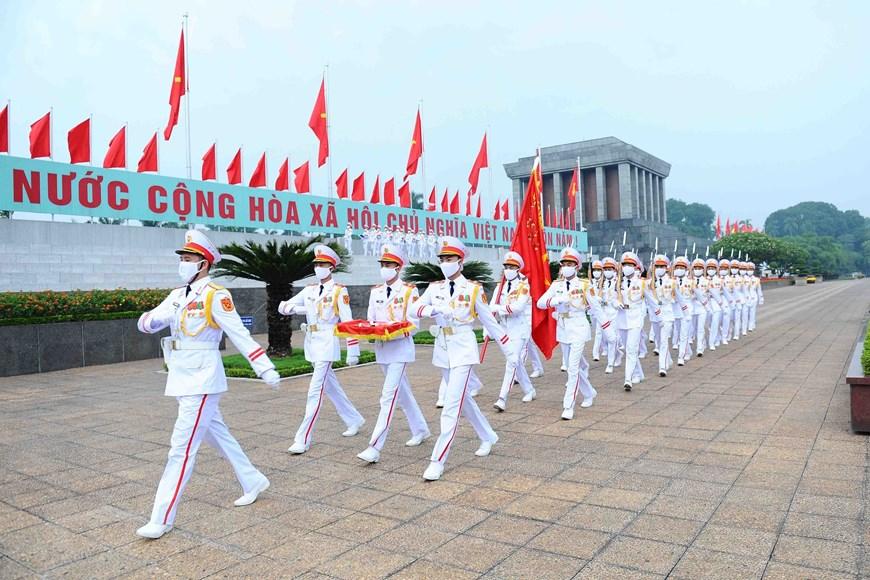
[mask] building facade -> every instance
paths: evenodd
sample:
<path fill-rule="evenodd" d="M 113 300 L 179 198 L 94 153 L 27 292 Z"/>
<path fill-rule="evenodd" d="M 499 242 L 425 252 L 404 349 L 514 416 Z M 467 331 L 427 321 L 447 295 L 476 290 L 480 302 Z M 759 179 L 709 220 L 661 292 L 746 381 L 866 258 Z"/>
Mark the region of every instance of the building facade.
<path fill-rule="evenodd" d="M 665 181 L 670 172 L 670 164 L 634 146 L 613 137 L 596 139 L 541 148 L 541 160 L 543 180 L 543 206 L 545 213 L 553 209 L 560 215 L 568 209 L 567 194 L 575 168 L 580 167 L 579 191 L 574 218 L 577 225 L 604 221 L 636 219 L 667 224 L 665 188 Z M 503 166 L 512 182 L 513 201 L 518 204 L 523 198 L 535 157 L 525 157 Z"/>

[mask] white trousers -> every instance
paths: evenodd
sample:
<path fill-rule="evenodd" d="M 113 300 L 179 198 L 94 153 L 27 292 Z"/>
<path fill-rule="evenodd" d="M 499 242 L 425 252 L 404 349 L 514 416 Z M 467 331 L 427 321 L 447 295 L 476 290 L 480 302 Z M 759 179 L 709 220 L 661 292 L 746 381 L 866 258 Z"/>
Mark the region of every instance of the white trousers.
<path fill-rule="evenodd" d="M 530 339 L 522 340 L 521 349 L 521 361 L 518 366 L 506 360 L 504 376 L 499 395 L 499 399 L 506 401 L 515 380 L 518 382 L 523 392 L 526 394 L 530 393 L 533 389 L 530 378 L 525 368 L 525 360 L 530 349 Z"/>
<path fill-rule="evenodd" d="M 369 445 L 380 451 L 383 447 L 386 441 L 394 414 L 396 406 L 401 408 L 407 419 L 412 436 L 425 434 L 429 431 L 428 426 L 420 408 L 416 401 L 407 378 L 406 371 L 407 363 L 391 363 L 379 365 L 385 377 L 380 400 L 380 410 Z"/>
<path fill-rule="evenodd" d="M 585 346 L 585 341 L 573 344 L 560 343 L 564 352 L 568 353 L 568 374 L 563 402 L 563 409 L 573 409 L 576 403 L 578 392 L 585 398 L 594 397 L 597 393 L 590 383 L 588 376 L 589 365 L 582 354 Z"/>
<path fill-rule="evenodd" d="M 706 311 L 702 313 L 693 315 L 693 323 L 695 334 L 695 349 L 698 354 L 703 354 L 706 347 L 706 323 L 708 314 Z"/>
<path fill-rule="evenodd" d="M 731 322 L 733 311 L 733 307 L 730 305 L 726 305 L 723 309 L 722 313 L 721 324 L 721 342 L 725 343 L 724 342 L 730 339 Z"/>
<path fill-rule="evenodd" d="M 481 441 L 497 442 L 498 437 L 474 400 L 470 395 L 470 383 L 473 365 L 464 365 L 441 370 L 447 385 L 440 422 L 441 431 L 433 449 L 431 461 L 445 464 L 458 429 L 460 414 L 464 415 L 471 424 Z"/>
<path fill-rule="evenodd" d="M 748 326 L 748 330 L 753 331 L 755 330 L 756 324 L 757 302 L 749 303 Z"/>
<path fill-rule="evenodd" d="M 709 322 L 709 332 L 708 345 L 714 347 L 720 346 L 720 333 L 721 317 L 722 315 L 721 310 L 713 310 L 708 314 Z"/>
<path fill-rule="evenodd" d="M 736 305 L 734 310 L 734 314 L 732 318 L 733 334 L 733 338 L 736 339 L 740 336 L 741 324 L 743 319 L 743 315 L 744 305 Z"/>
<path fill-rule="evenodd" d="M 626 383 L 642 380 L 644 376 L 639 357 L 642 328 L 632 328 L 630 329 L 620 329 L 619 332 L 625 351 L 625 371 L 624 375 Z"/>
<path fill-rule="evenodd" d="M 660 372 L 669 370 L 673 363 L 669 346 L 671 336 L 673 329 L 674 321 L 667 320 L 663 320 L 655 324 L 658 326 L 658 335 L 655 343 L 662 346 L 659 350 L 659 370 Z"/>
<path fill-rule="evenodd" d="M 483 385 L 472 366 L 472 369 L 468 385 L 468 391 L 472 396 L 476 396 L 479 392 Z M 442 371 L 442 377 L 439 384 L 438 401 L 442 406 L 447 393 L 448 385 L 447 374 Z M 442 369 L 444 372 L 446 369 Z"/>
<path fill-rule="evenodd" d="M 214 447 L 220 455 L 229 461 L 244 492 L 250 492 L 264 477 L 252 464 L 228 429 L 222 418 L 219 406 L 222 393 L 217 394 L 182 396 L 176 398 L 178 402 L 178 414 L 171 437 L 167 463 L 158 486 L 150 520 L 153 524 L 173 525 L 182 495 L 193 471 L 197 452 L 203 440 Z"/>
<path fill-rule="evenodd" d="M 693 331 L 693 321 L 692 316 L 685 314 L 683 318 L 679 320 L 679 335 L 677 339 L 678 345 L 678 360 L 686 361 L 693 354 L 690 345 L 690 337 Z"/>
<path fill-rule="evenodd" d="M 537 347 L 531 339 L 527 343 L 528 362 L 530 363 L 533 372 L 543 372 L 543 362 Z"/>
<path fill-rule="evenodd" d="M 309 386 L 305 410 L 305 415 L 294 437 L 294 442 L 308 446 L 312 440 L 313 431 L 322 408 L 324 395 L 330 399 L 339 415 L 348 428 L 363 423 L 363 417 L 356 409 L 343 390 L 334 372 L 330 361 L 318 361 L 313 363 L 314 369 Z"/>

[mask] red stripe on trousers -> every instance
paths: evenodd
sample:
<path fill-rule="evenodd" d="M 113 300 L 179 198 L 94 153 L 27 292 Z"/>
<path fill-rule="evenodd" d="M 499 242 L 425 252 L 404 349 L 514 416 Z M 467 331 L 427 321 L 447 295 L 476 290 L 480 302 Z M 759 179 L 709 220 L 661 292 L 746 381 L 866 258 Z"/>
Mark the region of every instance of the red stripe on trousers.
<path fill-rule="evenodd" d="M 186 448 L 185 455 L 181 470 L 174 494 L 164 517 L 163 524 L 166 525 L 171 511 L 178 496 L 183 479 L 186 467 L 189 457 L 190 448 L 199 423 L 204 405 L 208 395 L 203 395 L 203 396 L 191 434 Z"/>
<path fill-rule="evenodd" d="M 329 376 L 329 369 L 331 365 L 327 368 L 321 388 L 317 407 L 305 435 L 304 444 L 307 444 L 310 436 L 311 431 L 319 413 L 320 408 L 321 408 L 324 391 L 325 383 Z"/>
<path fill-rule="evenodd" d="M 403 370 L 400 375 L 398 383 L 391 404 L 390 411 L 389 411 L 385 426 L 381 433 L 375 438 L 372 441 L 371 445 L 374 446 L 380 438 L 386 434 L 389 428 L 395 405 L 401 384 L 405 371 L 407 363 L 403 363 Z"/>
<path fill-rule="evenodd" d="M 467 390 L 467 386 L 470 379 L 470 375 L 473 367 L 469 369 L 469 370 L 463 390 L 463 393 L 457 413 L 456 423 L 454 427 L 453 432 L 443 451 L 439 457 L 438 461 L 441 462 L 449 449 L 455 436 L 462 411 Z M 449 377 L 448 379 L 448 385 L 449 383 Z"/>

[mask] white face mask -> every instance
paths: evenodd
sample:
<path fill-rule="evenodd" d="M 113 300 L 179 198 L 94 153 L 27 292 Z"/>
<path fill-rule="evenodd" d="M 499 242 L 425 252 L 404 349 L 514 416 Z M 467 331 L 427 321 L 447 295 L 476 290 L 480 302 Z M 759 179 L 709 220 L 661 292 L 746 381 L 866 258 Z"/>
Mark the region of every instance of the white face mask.
<path fill-rule="evenodd" d="M 602 271 L 600 270 L 593 270 L 592 274 L 593 278 L 598 279 L 600 279 L 602 275 Z"/>
<path fill-rule="evenodd" d="M 665 275 L 666 269 L 667 268 L 661 267 L 657 267 L 655 270 L 655 275 L 658 277 L 662 277 Z"/>
<path fill-rule="evenodd" d="M 730 271 L 732 275 L 737 275 L 739 271 L 737 268 L 731 268 Z"/>
<path fill-rule="evenodd" d="M 708 276 L 712 276 L 716 275 L 717 271 L 716 269 L 712 268 L 708 268 L 707 271 Z"/>
<path fill-rule="evenodd" d="M 384 281 L 389 282 L 396 278 L 398 274 L 398 270 L 393 268 L 381 267 L 380 270 L 380 276 Z"/>
<path fill-rule="evenodd" d="M 623 265 L 622 268 L 622 272 L 624 276 L 632 276 L 635 272 L 635 267 L 630 265 Z"/>
<path fill-rule="evenodd" d="M 694 268 L 693 271 L 694 276 L 696 277 L 700 277 L 704 274 L 704 270 L 701 268 Z"/>
<path fill-rule="evenodd" d="M 751 272 L 749 271 L 743 271 L 743 275 L 747 277 L 749 277 L 751 274 Z"/>
<path fill-rule="evenodd" d="M 684 268 L 675 268 L 674 272 L 675 276 L 680 277 L 680 278 L 685 276 L 686 274 L 686 269 Z"/>
<path fill-rule="evenodd" d="M 327 278 L 331 275 L 331 270 L 329 267 L 319 266 L 315 266 L 314 271 L 315 275 L 318 280 L 323 280 Z"/>
<path fill-rule="evenodd" d="M 440 264 L 440 268 L 445 278 L 449 278 L 455 274 L 460 270 L 460 262 L 444 262 Z"/>
<path fill-rule="evenodd" d="M 181 280 L 186 284 L 191 282 L 194 277 L 198 274 L 200 266 L 204 261 L 204 260 L 196 262 L 187 262 L 183 261 L 179 262 L 178 273 Z"/>
<path fill-rule="evenodd" d="M 616 272 L 613 270 L 608 269 L 610 270 L 604 270 L 604 277 L 607 279 L 613 279 L 615 276 Z"/>
<path fill-rule="evenodd" d="M 565 278 L 571 278 L 575 276 L 576 272 L 576 266 L 562 266 L 560 270 L 561 275 Z"/>
<path fill-rule="evenodd" d="M 516 279 L 518 275 L 518 270 L 510 269 L 505 269 L 504 272 L 504 276 L 506 280 L 511 281 Z"/>

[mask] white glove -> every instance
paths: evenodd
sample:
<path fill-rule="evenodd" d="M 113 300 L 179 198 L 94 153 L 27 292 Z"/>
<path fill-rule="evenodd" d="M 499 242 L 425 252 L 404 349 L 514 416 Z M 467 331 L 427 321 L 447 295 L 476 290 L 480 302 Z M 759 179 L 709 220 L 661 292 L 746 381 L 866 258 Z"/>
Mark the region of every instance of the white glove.
<path fill-rule="evenodd" d="M 347 366 L 352 367 L 350 366 L 355 366 L 359 364 L 359 356 L 357 355 L 352 355 L 348 354 L 345 361 Z"/>
<path fill-rule="evenodd" d="M 550 300 L 550 305 L 552 306 L 556 306 L 567 302 L 568 300 L 566 296 L 562 295 L 556 295 L 551 299 Z"/>
<path fill-rule="evenodd" d="M 453 315 L 453 309 L 446 305 L 439 305 L 433 307 L 434 312 L 438 315 L 445 317 L 445 318 L 452 319 Z"/>
<path fill-rule="evenodd" d="M 283 315 L 293 315 L 293 306 L 287 301 L 281 301 L 278 308 L 278 312 Z"/>
<path fill-rule="evenodd" d="M 273 369 L 267 369 L 260 377 L 268 386 L 274 390 L 278 390 L 280 386 L 279 382 L 281 377 L 277 371 Z"/>
<path fill-rule="evenodd" d="M 507 310 L 505 306 L 500 304 L 495 304 L 490 307 L 493 314 L 501 315 L 505 315 L 507 314 Z"/>

